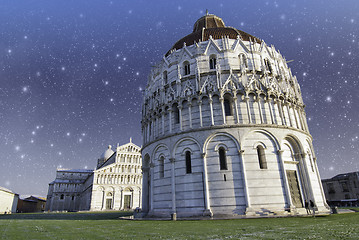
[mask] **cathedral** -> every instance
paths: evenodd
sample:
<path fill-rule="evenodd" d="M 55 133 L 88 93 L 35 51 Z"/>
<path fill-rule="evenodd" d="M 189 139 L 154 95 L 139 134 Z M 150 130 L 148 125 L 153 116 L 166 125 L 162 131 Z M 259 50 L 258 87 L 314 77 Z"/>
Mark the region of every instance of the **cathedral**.
<path fill-rule="evenodd" d="M 193 32 L 177 41 L 158 64 L 152 68 L 144 96 L 142 114 L 142 124 L 143 146 L 142 151 L 143 163 L 142 216 L 153 217 L 230 216 L 296 215 L 305 213 L 305 202 L 313 201 L 320 213 L 329 213 L 317 166 L 317 161 L 307 123 L 300 87 L 286 60 L 274 46 L 268 45 L 262 40 L 238 29 L 226 26 L 221 18 L 208 13 L 194 23 Z"/>
<path fill-rule="evenodd" d="M 110 210 L 125 210 L 134 209 L 141 206 L 141 201 L 142 177 L 141 170 L 142 162 L 140 148 L 131 142 L 121 146 L 117 146 L 115 153 L 110 145 L 98 160 L 96 170 L 76 169 L 57 169 L 55 180 L 49 184 L 46 207 L 46 211 L 84 211 L 89 210 L 93 211 Z"/>

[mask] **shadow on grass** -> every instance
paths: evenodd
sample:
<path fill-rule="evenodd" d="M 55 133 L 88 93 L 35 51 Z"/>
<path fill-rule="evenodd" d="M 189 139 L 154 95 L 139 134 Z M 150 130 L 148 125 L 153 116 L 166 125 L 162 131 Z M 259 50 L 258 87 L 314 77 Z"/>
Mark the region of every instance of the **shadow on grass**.
<path fill-rule="evenodd" d="M 14 214 L 0 215 L 0 220 L 8 220 L 12 219 L 21 220 L 112 220 L 119 219 L 119 217 L 129 216 L 133 215 L 133 212 L 117 211 L 113 212 L 85 212 L 63 213 L 18 213 Z"/>

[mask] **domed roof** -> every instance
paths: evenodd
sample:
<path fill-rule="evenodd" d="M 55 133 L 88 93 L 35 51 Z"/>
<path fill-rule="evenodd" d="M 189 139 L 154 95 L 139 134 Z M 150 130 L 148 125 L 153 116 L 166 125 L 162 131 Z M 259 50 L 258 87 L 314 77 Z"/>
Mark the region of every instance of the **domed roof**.
<path fill-rule="evenodd" d="M 107 160 L 114 154 L 114 151 L 111 149 L 112 147 L 113 146 L 109 145 L 107 150 L 101 155 L 99 159 L 105 162 Z"/>
<path fill-rule="evenodd" d="M 214 39 L 220 39 L 225 36 L 235 40 L 239 36 L 242 40 L 247 41 L 251 40 L 251 41 L 259 43 L 261 42 L 261 40 L 247 33 L 232 27 L 226 27 L 222 19 L 216 15 L 210 14 L 209 15 L 207 11 L 206 15 L 197 20 L 194 25 L 192 33 L 177 41 L 169 51 L 164 55 L 167 56 L 174 50 L 181 49 L 185 44 L 188 46 L 195 44 L 196 42 L 205 41 L 209 40 L 210 36 Z"/>

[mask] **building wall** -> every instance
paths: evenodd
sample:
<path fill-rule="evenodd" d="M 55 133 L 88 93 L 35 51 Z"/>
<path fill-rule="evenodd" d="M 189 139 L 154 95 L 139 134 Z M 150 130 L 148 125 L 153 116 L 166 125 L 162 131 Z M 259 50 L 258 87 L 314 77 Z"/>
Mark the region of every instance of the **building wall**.
<path fill-rule="evenodd" d="M 345 205 L 351 205 L 350 201 L 358 205 L 359 201 L 359 172 L 354 172 L 350 173 L 340 174 L 330 179 L 323 179 L 322 181 L 325 194 L 328 201 L 334 204 Z"/>
<path fill-rule="evenodd" d="M 142 176 L 141 172 L 142 160 L 139 146 L 130 143 L 117 147 L 116 152 L 108 159 L 98 161 L 98 169 L 93 171 L 79 170 L 65 170 L 61 169 L 57 171 L 56 178 L 49 186 L 46 209 L 50 211 L 68 211 L 91 210 L 97 211 L 100 210 L 113 210 L 134 209 L 141 206 L 141 202 Z"/>
<path fill-rule="evenodd" d="M 134 209 L 141 206 L 142 173 L 141 175 L 142 158 L 139 147 L 131 143 L 118 147 L 117 148 L 116 153 L 94 172 L 94 178 L 92 192 L 91 210 L 115 210 Z"/>
<path fill-rule="evenodd" d="M 85 181 L 94 173 L 90 170 L 74 170 L 58 169 L 56 173 L 56 180 L 49 184 L 49 187 L 46 208 L 47 211 L 71 211 L 86 210 L 86 203 L 83 203 L 83 200 L 81 196 L 84 189 L 83 190 Z"/>
<path fill-rule="evenodd" d="M 12 213 L 16 213 L 16 211 L 18 200 L 18 194 L 16 194 L 6 190 L 0 189 L 0 214 L 2 214 L 6 213 L 7 214 Z"/>
<path fill-rule="evenodd" d="M 172 212 L 184 216 L 209 214 L 254 214 L 267 211 L 300 213 L 304 211 L 304 201 L 313 200 L 322 212 L 328 212 L 312 144 L 312 138 L 309 133 L 299 84 L 288 67 L 286 61 L 274 47 L 261 43 L 223 37 L 222 39 L 204 41 L 173 51 L 152 69 L 144 96 L 142 112 L 143 155 L 143 211 L 154 216 L 169 216 Z M 227 162 L 227 169 L 221 169 L 219 161 L 219 148 L 224 148 Z M 186 173 L 185 151 L 191 151 L 192 173 Z M 216 67 L 211 70 L 209 62 L 212 58 L 216 58 Z M 185 67 L 188 62 L 190 66 L 190 73 L 185 73 Z M 259 163 L 265 158 L 265 167 Z"/>

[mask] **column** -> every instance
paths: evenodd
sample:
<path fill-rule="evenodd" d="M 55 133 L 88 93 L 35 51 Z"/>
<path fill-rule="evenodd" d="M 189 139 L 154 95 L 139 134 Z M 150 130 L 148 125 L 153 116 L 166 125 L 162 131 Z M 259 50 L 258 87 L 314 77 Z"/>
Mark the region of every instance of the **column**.
<path fill-rule="evenodd" d="M 293 115 L 296 125 L 295 127 L 299 129 L 300 127 L 297 116 L 295 106 L 294 108 L 294 104 L 292 104 L 292 108 L 291 108 L 293 112 Z"/>
<path fill-rule="evenodd" d="M 249 98 L 247 95 L 245 98 L 244 96 L 244 100 L 246 101 L 247 112 L 249 123 L 252 123 L 252 120 L 250 110 L 249 102 Z"/>
<path fill-rule="evenodd" d="M 251 205 L 249 193 L 247 181 L 246 168 L 245 169 L 244 154 L 244 150 L 239 150 L 240 164 L 241 162 L 243 176 L 243 180 L 245 195 L 246 203 L 247 207 L 246 212 L 251 211 Z"/>
<path fill-rule="evenodd" d="M 189 126 L 192 130 L 192 116 L 191 111 L 192 107 L 192 103 L 189 99 L 188 101 L 188 107 L 189 121 Z"/>
<path fill-rule="evenodd" d="M 115 196 L 116 192 L 114 189 L 112 199 L 112 208 L 110 209 L 115 209 Z"/>
<path fill-rule="evenodd" d="M 288 205 L 289 208 L 292 208 L 293 205 L 292 202 L 290 195 L 290 192 L 287 177 L 285 167 L 284 165 L 283 154 L 284 151 L 283 150 L 279 150 L 277 151 L 280 163 L 282 170 L 283 178 L 283 182 L 286 194 L 286 198 Z M 298 180 L 299 182 L 299 179 Z"/>
<path fill-rule="evenodd" d="M 165 116 L 164 118 L 165 113 L 164 110 L 165 112 L 164 108 L 161 113 L 162 121 L 162 135 L 164 135 L 165 129 L 165 118 L 164 120 Z"/>
<path fill-rule="evenodd" d="M 223 122 L 223 124 L 226 124 L 226 118 L 225 111 L 224 102 L 224 98 L 222 97 L 218 100 L 220 100 L 222 112 Z"/>
<path fill-rule="evenodd" d="M 210 208 L 209 190 L 208 179 L 207 166 L 206 153 L 204 153 L 202 154 L 203 162 L 203 175 L 204 187 L 205 209 L 203 215 L 206 216 L 213 216 L 213 214 Z"/>
<path fill-rule="evenodd" d="M 209 97 L 210 110 L 211 116 L 211 125 L 213 126 L 214 125 L 214 121 L 213 108 L 213 102 L 211 94 Z"/>
<path fill-rule="evenodd" d="M 261 99 L 259 95 L 256 100 L 256 101 L 258 105 L 259 112 L 260 118 L 260 123 L 264 124 L 262 123 L 264 123 L 263 118 L 262 107 L 261 106 L 260 99 Z"/>
<path fill-rule="evenodd" d="M 121 189 L 120 203 L 120 208 L 119 206 L 120 210 L 123 209 L 123 189 Z"/>
<path fill-rule="evenodd" d="M 235 95 L 233 98 L 233 99 L 235 106 L 235 111 L 237 123 L 238 125 L 240 122 L 239 117 L 239 113 L 237 100 L 237 96 Z"/>
<path fill-rule="evenodd" d="M 286 125 L 285 117 L 283 111 L 281 102 L 280 99 L 277 103 L 279 113 L 282 124 L 282 125 Z"/>
<path fill-rule="evenodd" d="M 168 109 L 169 115 L 169 132 L 172 133 L 172 109 L 170 108 Z"/>
<path fill-rule="evenodd" d="M 134 191 L 132 188 L 131 193 L 131 198 L 130 209 L 133 209 L 134 193 Z"/>
<path fill-rule="evenodd" d="M 287 102 L 286 101 L 285 106 L 286 107 L 288 114 L 289 122 L 290 126 L 294 127 L 293 126 L 293 124 L 290 114 L 289 103 Z"/>
<path fill-rule="evenodd" d="M 170 158 L 171 166 L 171 181 L 172 197 L 172 214 L 176 214 L 176 195 L 175 190 L 176 192 L 175 179 L 175 158 Z"/>
<path fill-rule="evenodd" d="M 149 203 L 150 201 L 150 207 L 149 211 L 151 211 L 153 208 L 153 193 L 154 177 L 154 165 L 152 162 L 150 165 L 150 192 L 149 196 L 150 200 Z"/>
<path fill-rule="evenodd" d="M 311 185 L 310 177 L 307 164 L 307 154 L 305 153 L 301 153 L 303 154 L 297 153 L 299 154 L 296 154 L 300 164 L 302 165 L 302 171 L 298 170 L 302 173 L 300 173 L 301 179 L 304 184 L 305 185 L 301 187 L 304 187 L 303 191 L 305 195 L 303 199 L 313 199 L 314 201 L 314 198 Z M 310 162 L 310 159 L 309 160 Z"/>
<path fill-rule="evenodd" d="M 180 130 L 181 132 L 183 130 L 182 119 L 182 106 L 180 105 L 178 105 L 179 115 Z"/>
<path fill-rule="evenodd" d="M 202 102 L 200 99 L 198 102 L 199 109 L 200 123 L 200 127 L 203 127 L 202 114 Z"/>
<path fill-rule="evenodd" d="M 270 111 L 271 122 L 268 123 L 274 124 L 275 123 L 273 114 L 273 110 L 271 104 L 271 99 L 269 96 L 266 101 Z"/>
<path fill-rule="evenodd" d="M 103 189 L 102 194 L 102 199 L 101 210 L 105 209 L 104 208 L 105 200 L 105 192 Z"/>

